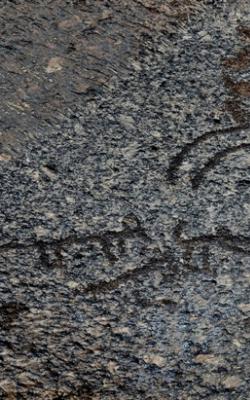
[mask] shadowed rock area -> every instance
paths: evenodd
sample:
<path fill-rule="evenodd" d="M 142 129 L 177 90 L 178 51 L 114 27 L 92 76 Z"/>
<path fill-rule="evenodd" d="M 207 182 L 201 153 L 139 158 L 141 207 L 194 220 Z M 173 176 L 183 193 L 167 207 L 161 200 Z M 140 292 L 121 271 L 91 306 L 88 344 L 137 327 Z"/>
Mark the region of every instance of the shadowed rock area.
<path fill-rule="evenodd" d="M 249 3 L 244 0 L 199 1 L 149 0 L 114 1 L 85 0 L 2 0 L 0 14 L 0 79 L 1 83 L 0 128 L 0 399 L 17 400 L 245 400 L 249 399 L 250 225 L 250 30 Z"/>

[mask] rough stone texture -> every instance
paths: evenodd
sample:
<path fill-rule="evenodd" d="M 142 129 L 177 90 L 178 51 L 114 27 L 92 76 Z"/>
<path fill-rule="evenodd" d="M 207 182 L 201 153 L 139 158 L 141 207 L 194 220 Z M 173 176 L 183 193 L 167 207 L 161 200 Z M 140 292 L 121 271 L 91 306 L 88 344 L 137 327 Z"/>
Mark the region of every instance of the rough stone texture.
<path fill-rule="evenodd" d="M 91 400 L 173 399 L 245 400 L 249 399 L 250 225 L 250 103 L 250 22 L 248 1 L 175 1 L 145 0 L 117 1 L 1 0 L 0 77 L 1 81 L 0 128 L 1 219 L 0 246 L 0 399 Z"/>

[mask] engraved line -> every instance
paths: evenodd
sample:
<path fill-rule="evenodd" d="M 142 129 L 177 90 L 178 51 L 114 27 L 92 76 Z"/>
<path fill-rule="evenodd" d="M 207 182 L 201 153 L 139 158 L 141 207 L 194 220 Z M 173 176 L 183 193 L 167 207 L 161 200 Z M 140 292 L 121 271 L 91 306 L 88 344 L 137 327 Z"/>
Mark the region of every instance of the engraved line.
<path fill-rule="evenodd" d="M 203 168 L 198 171 L 191 179 L 191 181 L 193 189 L 198 189 L 198 188 L 202 181 L 209 172 L 210 170 L 214 168 L 223 160 L 230 154 L 236 153 L 237 152 L 243 149 L 250 149 L 250 143 L 242 143 L 240 145 L 225 149 L 216 153 L 213 158 L 212 158 L 205 164 Z"/>
<path fill-rule="evenodd" d="M 50 241 L 36 240 L 29 243 L 21 243 L 15 240 L 9 243 L 0 246 L 0 255 L 10 250 L 21 249 L 38 249 L 41 264 L 50 267 L 49 257 L 46 250 L 50 249 L 54 250 L 60 259 L 58 264 L 62 264 L 61 253 L 63 246 L 77 244 L 85 244 L 89 242 L 98 242 L 101 246 L 102 250 L 111 264 L 118 260 L 114 253 L 113 255 L 112 249 L 113 245 L 111 240 L 118 239 L 118 248 L 122 254 L 124 251 L 124 242 L 126 239 L 130 239 L 138 237 L 148 241 L 151 240 L 141 225 L 138 219 L 132 216 L 136 226 L 131 228 L 127 223 L 123 222 L 124 228 L 122 231 L 108 231 L 97 234 L 95 234 L 79 237 L 74 234 L 63 239 L 54 239 Z"/>
<path fill-rule="evenodd" d="M 227 250 L 245 254 L 250 254 L 250 238 L 242 235 L 235 236 L 230 233 L 230 231 L 225 228 L 218 229 L 215 235 L 211 234 L 194 237 L 187 239 L 182 239 L 181 237 L 182 229 L 184 224 L 179 223 L 177 226 L 174 233 L 177 240 L 179 244 L 183 245 L 188 248 L 193 247 L 193 251 L 195 246 L 195 245 L 204 244 L 212 244 L 219 245 Z"/>
<path fill-rule="evenodd" d="M 134 280 L 141 275 L 146 273 L 153 272 L 160 267 L 162 263 L 168 262 L 168 266 L 170 267 L 170 270 L 172 270 L 174 265 L 174 260 L 173 256 L 169 253 L 164 253 L 166 254 L 159 258 L 153 258 L 147 263 L 139 267 L 129 271 L 127 271 L 121 274 L 116 278 L 112 280 L 108 281 L 103 281 L 91 284 L 90 284 L 82 291 L 89 293 L 97 294 L 119 288 L 120 285 L 127 282 L 129 280 Z"/>
<path fill-rule="evenodd" d="M 248 124 L 246 125 L 239 126 L 224 128 L 226 129 L 208 131 L 194 139 L 192 142 L 185 144 L 181 151 L 176 155 L 173 158 L 170 162 L 169 167 L 167 171 L 167 177 L 169 181 L 172 181 L 179 178 L 177 176 L 177 171 L 180 167 L 184 160 L 192 149 L 199 144 L 202 143 L 211 138 L 218 135 L 222 135 L 227 134 L 240 132 L 245 129 L 249 129 L 250 125 Z"/>

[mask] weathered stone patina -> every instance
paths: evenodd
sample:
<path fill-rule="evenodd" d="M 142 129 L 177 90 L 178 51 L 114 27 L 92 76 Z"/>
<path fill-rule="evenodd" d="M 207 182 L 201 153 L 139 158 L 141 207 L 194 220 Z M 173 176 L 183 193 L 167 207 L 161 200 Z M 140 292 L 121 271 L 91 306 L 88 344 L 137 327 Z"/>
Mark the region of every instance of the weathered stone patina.
<path fill-rule="evenodd" d="M 1 80 L 0 125 L 1 226 L 0 237 L 0 399 L 87 400 L 201 400 L 246 400 L 249 396 L 249 320 L 250 204 L 249 33 L 250 25 L 248 0 L 198 1 L 149 0 L 117 1 L 1 0 L 0 74 Z"/>

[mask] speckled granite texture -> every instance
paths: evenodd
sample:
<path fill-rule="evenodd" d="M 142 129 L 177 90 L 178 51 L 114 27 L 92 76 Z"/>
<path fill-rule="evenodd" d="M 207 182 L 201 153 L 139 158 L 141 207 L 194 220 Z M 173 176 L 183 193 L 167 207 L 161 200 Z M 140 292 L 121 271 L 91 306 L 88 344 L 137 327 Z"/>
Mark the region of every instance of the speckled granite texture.
<path fill-rule="evenodd" d="M 93 1 L 1 0 L 0 74 L 1 84 L 0 125 L 0 174 L 1 178 L 0 219 L 0 399 L 57 400 L 249 400 L 250 224 L 250 8 L 249 0 L 224 1 L 122 0 Z"/>

